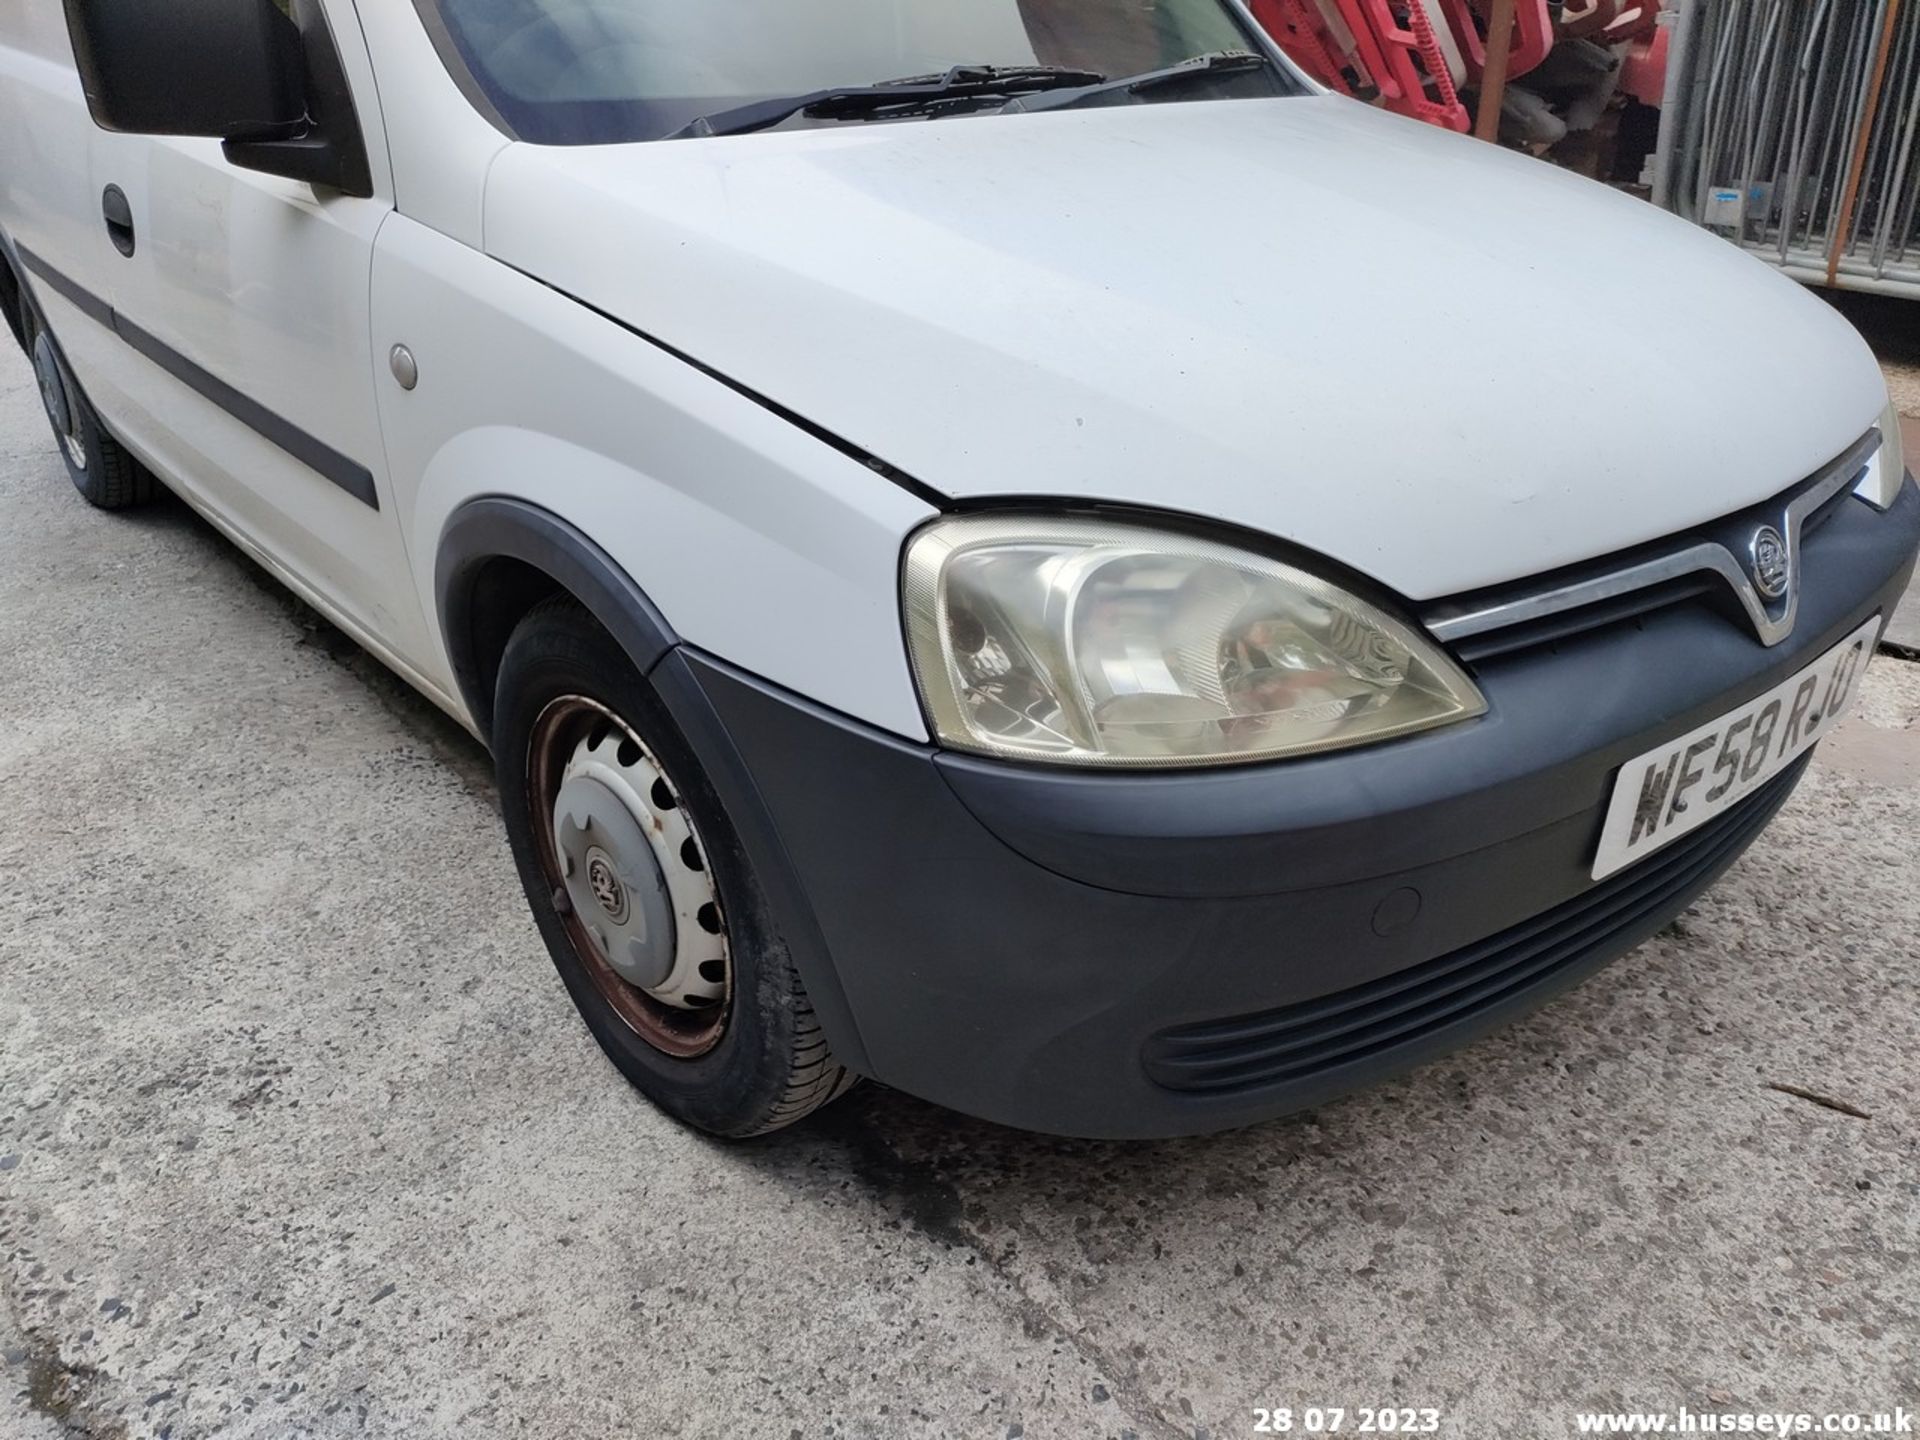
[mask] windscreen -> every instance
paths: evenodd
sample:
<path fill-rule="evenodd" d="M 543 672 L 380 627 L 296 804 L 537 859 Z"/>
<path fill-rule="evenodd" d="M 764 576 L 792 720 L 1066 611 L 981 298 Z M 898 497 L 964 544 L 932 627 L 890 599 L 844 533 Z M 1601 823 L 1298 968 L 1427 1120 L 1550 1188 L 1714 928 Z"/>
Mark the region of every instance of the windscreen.
<path fill-rule="evenodd" d="M 1222 0 L 416 0 L 445 57 L 471 99 L 516 138 L 547 144 L 617 143 L 662 138 L 699 116 L 760 100 L 946 72 L 956 66 L 1062 66 L 1113 77 L 1136 75 L 1217 51 L 1250 49 L 1253 43 L 1238 14 Z"/>

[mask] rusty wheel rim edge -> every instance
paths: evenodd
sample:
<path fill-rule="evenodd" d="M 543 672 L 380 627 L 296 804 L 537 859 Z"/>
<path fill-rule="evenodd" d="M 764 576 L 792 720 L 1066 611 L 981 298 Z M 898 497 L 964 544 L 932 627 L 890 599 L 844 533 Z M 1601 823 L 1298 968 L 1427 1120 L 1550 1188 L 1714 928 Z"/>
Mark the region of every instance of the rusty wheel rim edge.
<path fill-rule="evenodd" d="M 727 962 L 724 996 L 720 1003 L 706 1010 L 681 1010 L 662 1003 L 622 978 L 596 950 L 571 902 L 553 905 L 573 951 L 598 992 L 626 1028 L 655 1050 L 673 1059 L 693 1060 L 711 1052 L 726 1033 L 733 1001 L 731 938 L 726 925 L 724 905 L 716 879 L 711 885 Z M 562 775 L 580 741 L 600 725 L 608 725 L 631 740 L 653 762 L 677 800 L 683 793 L 656 755 L 627 722 L 603 703 L 581 695 L 566 695 L 551 701 L 536 719 L 529 744 L 527 781 L 528 797 L 540 867 L 550 903 L 567 892 L 551 824 Z M 707 852 L 689 815 L 686 821 L 704 861 Z"/>

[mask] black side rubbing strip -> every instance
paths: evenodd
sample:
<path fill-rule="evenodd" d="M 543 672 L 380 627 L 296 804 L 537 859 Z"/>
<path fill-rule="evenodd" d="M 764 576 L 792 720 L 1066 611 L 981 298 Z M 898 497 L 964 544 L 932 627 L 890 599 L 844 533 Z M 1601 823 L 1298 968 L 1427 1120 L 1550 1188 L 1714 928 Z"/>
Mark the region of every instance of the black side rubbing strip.
<path fill-rule="evenodd" d="M 115 328 L 115 314 L 110 306 L 51 267 L 25 246 L 15 246 L 22 264 L 57 293 L 94 321 L 110 329 Z"/>
<path fill-rule="evenodd" d="M 950 510 L 955 506 L 952 498 L 902 471 L 864 449 L 668 343 L 624 321 L 601 308 L 524 271 L 518 272 L 676 359 L 853 460 L 935 509 Z"/>
<path fill-rule="evenodd" d="M 114 331 L 124 342 L 251 429 L 372 509 L 380 509 L 377 487 L 370 471 L 214 376 L 114 310 L 109 304 L 85 290 L 25 247 L 16 247 L 22 263 L 49 287 L 96 322 Z"/>
<path fill-rule="evenodd" d="M 378 493 L 369 471 L 199 367 L 116 312 L 113 327 L 125 342 L 254 431 L 373 509 L 379 509 Z"/>

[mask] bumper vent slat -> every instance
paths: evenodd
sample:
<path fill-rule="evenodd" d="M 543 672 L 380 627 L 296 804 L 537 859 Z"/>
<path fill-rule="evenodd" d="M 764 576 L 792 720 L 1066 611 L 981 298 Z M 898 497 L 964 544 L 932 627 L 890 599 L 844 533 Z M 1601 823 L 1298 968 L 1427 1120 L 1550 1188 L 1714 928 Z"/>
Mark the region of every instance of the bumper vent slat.
<path fill-rule="evenodd" d="M 1733 809 L 1649 860 L 1504 933 L 1396 974 L 1334 995 L 1267 1012 L 1169 1030 L 1150 1039 L 1143 1052 L 1144 1067 L 1157 1084 L 1178 1091 L 1218 1093 L 1300 1081 L 1337 1067 L 1380 1056 L 1447 1025 L 1470 1019 L 1613 949 L 1617 937 L 1650 918 L 1684 905 L 1752 841 L 1787 799 L 1806 767 L 1804 759 Z"/>

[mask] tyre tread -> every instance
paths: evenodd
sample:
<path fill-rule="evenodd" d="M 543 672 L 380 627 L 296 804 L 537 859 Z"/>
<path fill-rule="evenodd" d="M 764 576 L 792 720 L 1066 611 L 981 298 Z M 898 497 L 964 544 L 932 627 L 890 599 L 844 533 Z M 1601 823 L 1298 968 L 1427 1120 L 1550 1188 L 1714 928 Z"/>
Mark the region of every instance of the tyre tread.
<path fill-rule="evenodd" d="M 89 421 L 98 432 L 96 443 L 100 462 L 94 485 L 81 488 L 82 495 L 97 508 L 108 510 L 128 508 L 150 502 L 157 493 L 158 483 L 154 476 L 101 426 L 90 405 L 82 398 Z"/>
<path fill-rule="evenodd" d="M 834 1059 L 816 1013 L 796 971 L 791 975 L 795 1027 L 792 1061 L 784 1094 L 769 1110 L 761 1125 L 749 1133 L 760 1135 L 786 1128 L 849 1092 L 861 1078 Z"/>

